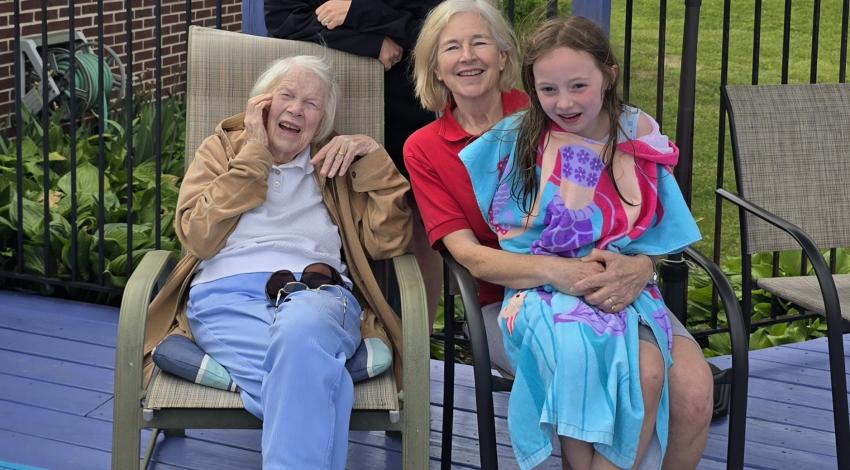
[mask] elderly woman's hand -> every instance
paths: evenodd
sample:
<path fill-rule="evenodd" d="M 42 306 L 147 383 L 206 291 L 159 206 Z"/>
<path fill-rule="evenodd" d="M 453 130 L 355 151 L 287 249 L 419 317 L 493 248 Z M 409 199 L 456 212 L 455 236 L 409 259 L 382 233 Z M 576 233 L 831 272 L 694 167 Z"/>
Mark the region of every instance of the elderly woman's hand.
<path fill-rule="evenodd" d="M 588 292 L 585 296 L 585 302 L 607 312 L 619 312 L 632 303 L 640 294 L 650 280 L 653 266 L 652 259 L 645 255 L 631 256 L 619 254 L 605 250 L 594 249 L 590 254 L 581 260 L 587 262 L 602 263 L 605 267 L 604 272 L 590 276 L 576 283 L 575 289 Z"/>
<path fill-rule="evenodd" d="M 340 135 L 335 137 L 315 154 L 311 161 L 314 166 L 321 164 L 320 174 L 330 178 L 345 174 L 355 157 L 365 155 L 378 149 L 380 146 L 375 140 L 368 136 L 364 135 Z"/>
<path fill-rule="evenodd" d="M 266 126 L 267 126 L 266 112 L 272 103 L 272 96 L 269 92 L 252 97 L 248 100 L 244 120 L 244 125 L 246 136 L 249 141 L 253 140 L 263 145 L 268 148 L 269 144 Z"/>

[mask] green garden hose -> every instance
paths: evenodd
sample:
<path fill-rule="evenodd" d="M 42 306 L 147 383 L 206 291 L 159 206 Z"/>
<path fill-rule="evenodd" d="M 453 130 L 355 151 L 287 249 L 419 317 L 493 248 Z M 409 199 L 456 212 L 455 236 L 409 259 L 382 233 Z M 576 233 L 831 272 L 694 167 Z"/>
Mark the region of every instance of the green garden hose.
<path fill-rule="evenodd" d="M 60 48 L 52 48 L 48 51 L 54 56 L 56 66 L 56 73 L 64 78 L 65 86 L 60 86 L 61 93 L 65 100 L 69 100 L 74 96 L 77 100 L 79 113 L 97 108 L 100 115 L 107 116 L 107 110 L 108 97 L 114 85 L 119 85 L 124 82 L 122 78 L 118 79 L 117 83 L 106 60 L 100 65 L 103 76 L 103 90 L 98 89 L 98 69 L 100 62 L 97 54 L 86 52 L 76 52 L 74 56 L 76 64 L 73 82 L 68 75 L 71 58 L 70 52 L 66 49 Z M 124 72 L 116 54 L 110 48 L 105 48 L 112 59 L 118 63 L 118 71 Z M 102 101 L 99 106 L 97 102 L 98 96 L 102 96 Z M 73 83 L 73 90 L 70 84 Z"/>

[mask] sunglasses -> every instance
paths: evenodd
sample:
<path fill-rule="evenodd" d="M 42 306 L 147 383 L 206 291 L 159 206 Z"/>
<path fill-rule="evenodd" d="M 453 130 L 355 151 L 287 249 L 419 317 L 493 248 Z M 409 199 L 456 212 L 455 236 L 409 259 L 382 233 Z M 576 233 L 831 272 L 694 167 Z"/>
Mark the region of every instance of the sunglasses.
<path fill-rule="evenodd" d="M 288 270 L 280 270 L 272 273 L 266 284 L 266 292 L 269 303 L 276 308 L 292 293 L 305 290 L 311 290 L 316 291 L 331 288 L 345 287 L 342 277 L 336 269 L 324 263 L 314 263 L 304 268 L 300 280 L 296 280 L 294 273 Z"/>

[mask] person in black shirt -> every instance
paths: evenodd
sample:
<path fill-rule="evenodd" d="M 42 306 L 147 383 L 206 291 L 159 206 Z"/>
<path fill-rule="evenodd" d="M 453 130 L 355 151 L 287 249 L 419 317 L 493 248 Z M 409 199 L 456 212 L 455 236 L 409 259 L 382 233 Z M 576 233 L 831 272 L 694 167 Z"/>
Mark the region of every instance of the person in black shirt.
<path fill-rule="evenodd" d="M 270 35 L 279 38 L 308 41 L 326 45 L 335 49 L 380 60 L 386 70 L 384 94 L 385 106 L 385 147 L 401 172 L 407 176 L 403 163 L 402 150 L 403 144 L 410 134 L 434 119 L 434 114 L 423 109 L 415 98 L 409 72 L 409 54 L 415 43 L 426 14 L 441 0 L 287 0 L 265 0 L 265 22 Z"/>

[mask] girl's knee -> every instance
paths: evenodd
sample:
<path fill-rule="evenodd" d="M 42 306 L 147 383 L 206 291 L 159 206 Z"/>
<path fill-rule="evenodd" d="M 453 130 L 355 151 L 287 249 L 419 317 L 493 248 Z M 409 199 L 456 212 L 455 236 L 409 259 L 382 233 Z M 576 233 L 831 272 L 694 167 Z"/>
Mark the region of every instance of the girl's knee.
<path fill-rule="evenodd" d="M 641 386 L 644 396 L 644 400 L 646 404 L 652 403 L 657 404 L 664 386 L 665 374 L 665 368 L 663 358 L 658 347 L 653 344 L 646 342 L 641 342 L 640 347 L 640 374 Z"/>

